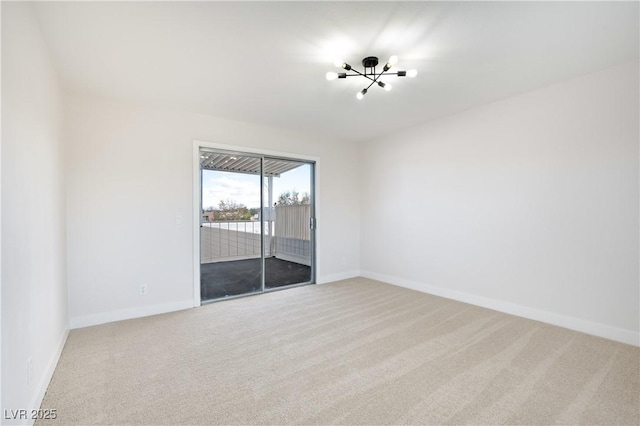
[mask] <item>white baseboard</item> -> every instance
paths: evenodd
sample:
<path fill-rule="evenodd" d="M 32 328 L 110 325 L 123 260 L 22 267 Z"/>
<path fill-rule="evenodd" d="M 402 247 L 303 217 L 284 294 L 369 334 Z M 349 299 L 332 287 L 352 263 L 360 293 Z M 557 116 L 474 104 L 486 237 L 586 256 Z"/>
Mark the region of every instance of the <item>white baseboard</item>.
<path fill-rule="evenodd" d="M 63 332 L 58 342 L 58 344 L 55 350 L 46 366 L 44 373 L 39 382 L 36 389 L 36 393 L 31 403 L 29 412 L 33 412 L 30 410 L 36 410 L 40 408 L 45 394 L 47 390 L 61 355 L 69 334 L 69 329 L 63 330 Z M 33 425 L 35 420 L 29 417 L 27 425 Z M 50 409 L 54 407 L 45 407 L 44 408 Z"/>
<path fill-rule="evenodd" d="M 369 271 L 360 271 L 363 277 L 372 279 L 407 288 L 434 295 L 463 302 L 509 314 L 550 324 L 596 336 L 640 347 L 640 333 L 599 323 L 541 310 L 507 302 L 436 286 Z"/>
<path fill-rule="evenodd" d="M 194 300 L 185 300 L 185 301 L 163 304 L 139 307 L 127 309 L 105 312 L 84 316 L 70 318 L 70 328 L 74 329 L 92 326 L 117 321 L 143 317 L 182 310 L 194 308 Z"/>
<path fill-rule="evenodd" d="M 317 284 L 322 284 L 348 279 L 357 277 L 361 275 L 359 270 L 352 270 L 348 271 L 329 275 L 324 275 L 320 276 L 316 279 Z"/>

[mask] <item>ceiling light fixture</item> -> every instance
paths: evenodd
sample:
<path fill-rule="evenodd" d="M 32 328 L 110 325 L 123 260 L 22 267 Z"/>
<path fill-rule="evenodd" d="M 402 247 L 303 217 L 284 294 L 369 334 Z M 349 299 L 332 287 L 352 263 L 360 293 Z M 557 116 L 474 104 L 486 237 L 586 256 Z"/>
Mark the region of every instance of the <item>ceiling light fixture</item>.
<path fill-rule="evenodd" d="M 384 65 L 383 70 L 379 73 L 376 72 L 376 67 L 379 62 L 378 58 L 373 56 L 367 57 L 362 60 L 362 64 L 364 68 L 364 72 L 360 72 L 344 61 L 336 60 L 333 64 L 347 71 L 352 71 L 353 73 L 346 73 L 326 72 L 326 80 L 342 79 L 352 76 L 360 76 L 366 78 L 371 81 L 369 85 L 361 91 L 356 94 L 356 99 L 361 100 L 373 84 L 376 84 L 386 91 L 391 90 L 392 86 L 388 83 L 379 80 L 383 76 L 394 75 L 400 77 L 417 77 L 417 70 L 414 69 L 407 71 L 388 72 L 392 67 L 396 65 L 398 61 L 398 57 L 394 55 L 389 58 L 388 62 Z"/>

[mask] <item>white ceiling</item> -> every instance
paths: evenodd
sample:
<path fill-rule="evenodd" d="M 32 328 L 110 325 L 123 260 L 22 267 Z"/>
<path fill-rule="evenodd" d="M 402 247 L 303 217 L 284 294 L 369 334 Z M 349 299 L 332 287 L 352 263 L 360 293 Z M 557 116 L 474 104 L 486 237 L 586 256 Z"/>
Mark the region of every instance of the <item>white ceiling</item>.
<path fill-rule="evenodd" d="M 35 6 L 42 28 L 65 88 L 142 104 L 194 111 L 232 119 L 318 133 L 341 140 L 358 141 L 386 134 L 412 125 L 638 58 L 639 4 L 604 2 L 463 2 L 459 3 L 421 2 L 43 2 Z M 392 54 L 399 55 L 398 69 L 419 69 L 416 79 L 388 79 L 395 86 L 390 93 L 374 86 L 361 102 L 354 97 L 366 81 L 353 77 L 346 80 L 326 81 L 325 72 L 336 71 L 332 59 L 339 57 L 355 66 L 369 54 L 385 60 Z"/>

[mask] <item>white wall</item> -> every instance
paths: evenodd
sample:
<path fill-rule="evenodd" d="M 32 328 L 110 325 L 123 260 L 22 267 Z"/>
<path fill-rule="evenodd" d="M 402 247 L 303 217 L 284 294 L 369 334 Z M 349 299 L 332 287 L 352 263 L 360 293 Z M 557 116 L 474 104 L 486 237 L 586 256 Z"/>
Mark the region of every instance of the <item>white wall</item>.
<path fill-rule="evenodd" d="M 359 266 L 359 176 L 356 145 L 344 144 L 314 136 L 183 112 L 149 109 L 80 95 L 68 97 L 67 201 L 69 306 L 72 328 L 118 319 L 193 306 L 193 242 L 192 165 L 193 140 L 279 151 L 319 157 L 318 260 L 318 282 L 357 275 Z M 139 296 L 139 285 L 148 284 L 148 295 Z M 176 225 L 177 213 L 184 217 L 183 225 Z"/>
<path fill-rule="evenodd" d="M 30 4 L 2 2 L 2 272 L 2 415 L 8 410 L 37 408 L 47 386 L 65 340 L 68 329 L 66 278 L 65 273 L 65 209 L 62 146 L 60 132 L 61 113 L 59 85 Z M 28 358 L 32 359 L 31 380 L 28 384 Z M 13 422 L 3 419 L 3 424 Z"/>
<path fill-rule="evenodd" d="M 2 243 L 1 245 L 2 237 L 2 187 L 2 168 L 1 164 L 2 154 L 2 137 L 0 137 L 0 411 L 4 408 L 2 393 L 2 348 L 2 298 Z M 2 6 L 0 3 L 0 29 L 2 24 Z M 2 115 L 0 112 L 0 129 L 2 129 Z M 2 98 L 2 88 L 0 83 L 0 101 Z M 0 54 L 0 66 L 1 68 L 2 59 Z"/>
<path fill-rule="evenodd" d="M 637 62 L 588 75 L 442 119 L 402 133 L 363 144 L 361 260 L 363 275 L 628 342 L 638 344 L 639 317 L 638 178 L 639 71 Z"/>

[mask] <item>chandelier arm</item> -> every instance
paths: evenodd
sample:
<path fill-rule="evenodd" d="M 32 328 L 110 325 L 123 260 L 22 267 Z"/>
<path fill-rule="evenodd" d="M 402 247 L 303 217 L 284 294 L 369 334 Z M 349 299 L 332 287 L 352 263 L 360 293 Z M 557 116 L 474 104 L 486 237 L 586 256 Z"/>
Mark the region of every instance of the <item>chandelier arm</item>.
<path fill-rule="evenodd" d="M 378 81 L 379 78 L 383 75 L 385 75 L 385 72 L 383 71 L 376 75 L 375 72 L 375 67 L 374 69 L 374 74 L 372 74 L 376 77 L 372 79 L 372 82 L 369 87 Z"/>
<path fill-rule="evenodd" d="M 351 72 L 352 71 L 356 72 L 356 74 L 346 74 L 346 77 L 357 76 L 361 76 L 371 80 L 373 80 L 373 78 L 369 75 L 361 73 L 356 70 L 352 68 Z M 381 73 L 378 77 L 381 76 L 386 76 L 391 75 L 398 76 L 402 71 L 398 72 L 385 72 Z"/>
<path fill-rule="evenodd" d="M 353 71 L 357 74 L 347 74 L 347 76 L 355 76 L 357 75 L 362 76 L 373 81 L 373 80 L 370 76 L 366 74 L 366 71 L 364 74 L 353 68 L 350 70 Z"/>
<path fill-rule="evenodd" d="M 370 86 L 367 86 L 365 90 L 367 90 L 368 91 L 371 86 L 377 82 L 374 80 L 368 85 Z"/>

